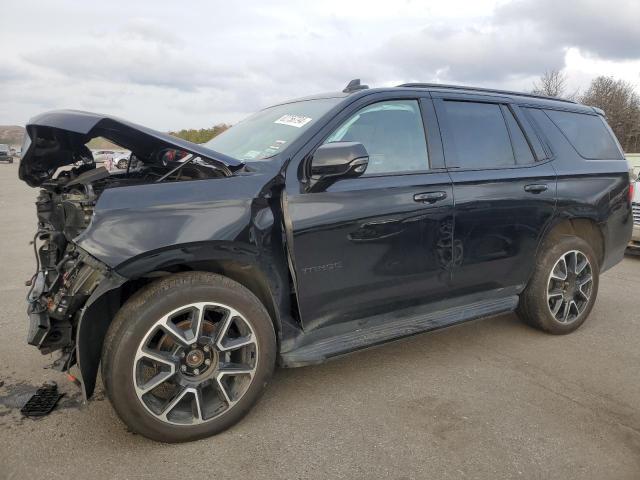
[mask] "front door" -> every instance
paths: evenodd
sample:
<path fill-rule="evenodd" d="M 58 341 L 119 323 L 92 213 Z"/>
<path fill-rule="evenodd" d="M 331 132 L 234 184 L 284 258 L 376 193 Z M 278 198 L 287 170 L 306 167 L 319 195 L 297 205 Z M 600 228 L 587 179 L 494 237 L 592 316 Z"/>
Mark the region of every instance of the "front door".
<path fill-rule="evenodd" d="M 428 137 L 436 142 L 439 138 L 431 101 L 427 99 L 403 98 L 371 102 L 342 115 L 331 133 L 318 142 L 347 141 L 361 142 L 367 150 L 371 161 L 363 177 L 338 180 L 324 191 L 310 192 L 291 187 L 290 181 L 299 182 L 300 178 L 287 178 L 287 192 L 284 203 L 289 222 L 289 246 L 296 277 L 297 293 L 303 326 L 308 330 L 428 302 L 442 295 L 449 286 L 452 245 L 453 201 L 451 181 L 442 164 L 441 146 L 427 145 L 425 131 L 434 128 Z"/>

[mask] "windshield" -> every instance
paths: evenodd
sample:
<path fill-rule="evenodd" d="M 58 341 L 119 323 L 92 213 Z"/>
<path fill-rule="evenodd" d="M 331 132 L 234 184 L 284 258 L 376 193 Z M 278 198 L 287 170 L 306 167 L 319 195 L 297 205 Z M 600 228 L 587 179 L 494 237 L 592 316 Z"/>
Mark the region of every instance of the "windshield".
<path fill-rule="evenodd" d="M 256 113 L 207 142 L 203 145 L 216 151 L 244 161 L 255 161 L 264 160 L 276 155 L 285 149 L 321 117 L 342 100 L 342 98 L 325 98 L 320 99 L 301 101 L 267 108 Z"/>

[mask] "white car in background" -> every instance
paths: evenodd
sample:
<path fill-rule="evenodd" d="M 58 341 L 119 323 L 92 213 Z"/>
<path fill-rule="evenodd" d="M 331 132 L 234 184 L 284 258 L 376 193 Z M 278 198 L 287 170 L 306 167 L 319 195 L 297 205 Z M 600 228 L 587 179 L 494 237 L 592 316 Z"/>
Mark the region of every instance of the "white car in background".
<path fill-rule="evenodd" d="M 101 163 L 105 163 L 108 161 L 113 160 L 113 159 L 116 154 L 116 152 L 112 150 L 94 150 L 96 151 L 92 151 L 93 155 L 94 161 L 96 164 Z"/>
<path fill-rule="evenodd" d="M 114 156 L 112 160 L 112 164 L 110 169 L 114 169 L 125 170 L 127 167 L 131 156 L 131 152 L 119 152 Z"/>

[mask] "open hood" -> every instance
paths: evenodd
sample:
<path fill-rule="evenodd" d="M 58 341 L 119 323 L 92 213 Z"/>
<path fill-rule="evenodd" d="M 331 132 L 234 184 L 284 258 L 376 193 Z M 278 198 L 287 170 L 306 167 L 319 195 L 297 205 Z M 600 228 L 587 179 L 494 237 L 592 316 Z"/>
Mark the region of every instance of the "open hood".
<path fill-rule="evenodd" d="M 80 161 L 82 157 L 87 155 L 86 143 L 96 137 L 103 137 L 130 151 L 140 160 L 146 163 L 159 161 L 159 151 L 167 148 L 180 150 L 199 156 L 202 160 L 219 168 L 228 175 L 244 166 L 243 162 L 200 145 L 192 143 L 146 127 L 113 117 L 94 113 L 70 110 L 60 110 L 43 113 L 31 119 L 27 125 L 19 171 L 19 178 L 33 187 L 38 186 L 51 177 L 59 167 Z"/>

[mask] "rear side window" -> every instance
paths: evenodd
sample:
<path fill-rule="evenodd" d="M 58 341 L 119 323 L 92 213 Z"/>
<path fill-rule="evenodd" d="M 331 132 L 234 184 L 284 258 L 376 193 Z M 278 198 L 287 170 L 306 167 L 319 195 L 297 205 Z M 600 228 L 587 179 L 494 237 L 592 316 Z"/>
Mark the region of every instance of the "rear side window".
<path fill-rule="evenodd" d="M 597 115 L 593 115 L 551 110 L 545 110 L 545 112 L 552 122 L 557 126 L 579 154 L 583 157 L 589 159 L 620 159 L 621 155 L 617 146 L 609 131 L 606 127 L 602 118 Z"/>
<path fill-rule="evenodd" d="M 477 169 L 515 166 L 515 160 L 508 130 L 500 106 L 496 104 L 455 101 L 443 101 L 448 129 L 451 137 L 446 148 L 455 155 L 447 161 L 449 165 L 461 168 L 472 168 Z"/>
<path fill-rule="evenodd" d="M 533 163 L 534 159 L 532 151 L 518 123 L 508 107 L 502 105 L 502 110 L 507 124 L 516 158 L 518 164 L 526 164 Z"/>

